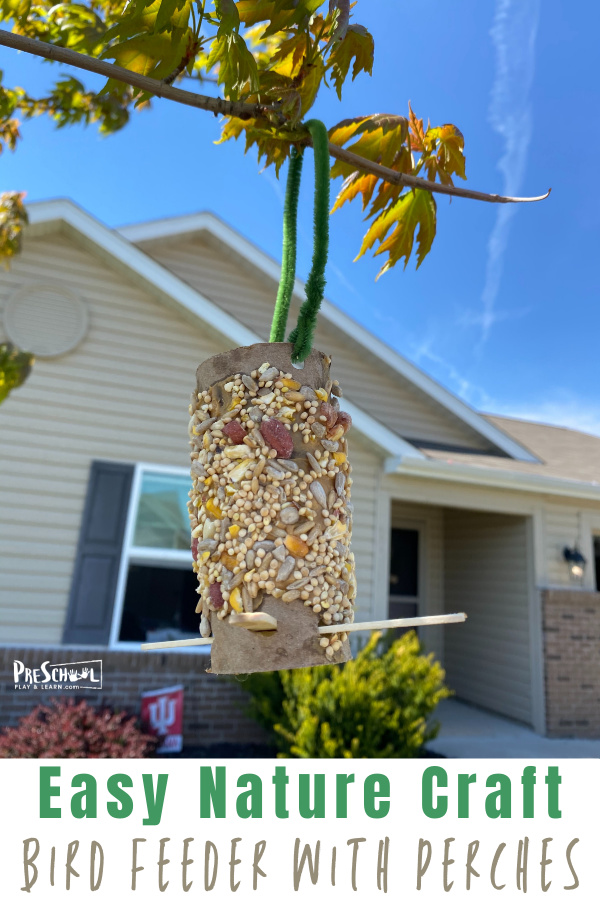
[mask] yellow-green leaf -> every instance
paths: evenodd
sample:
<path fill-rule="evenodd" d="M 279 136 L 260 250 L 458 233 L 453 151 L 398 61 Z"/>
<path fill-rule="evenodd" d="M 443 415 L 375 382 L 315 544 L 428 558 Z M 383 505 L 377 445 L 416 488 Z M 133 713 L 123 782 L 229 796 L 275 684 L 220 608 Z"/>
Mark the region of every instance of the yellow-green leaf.
<path fill-rule="evenodd" d="M 362 71 L 372 74 L 374 55 L 374 41 L 372 36 L 364 26 L 353 24 L 348 27 L 342 40 L 335 44 L 329 58 L 329 64 L 331 68 L 332 78 L 339 98 L 341 99 L 343 84 L 347 76 L 351 64 L 353 61 L 352 80 Z"/>
<path fill-rule="evenodd" d="M 13 343 L 0 343 L 0 403 L 2 403 L 13 389 L 22 385 L 30 373 L 35 359 L 31 353 L 23 352 L 16 348 Z"/>
<path fill-rule="evenodd" d="M 440 127 L 429 128 L 425 136 L 425 141 L 431 146 L 433 150 L 437 150 L 436 158 L 438 170 L 442 170 L 449 176 L 455 174 L 466 181 L 464 149 L 464 137 L 458 128 L 451 124 L 446 124 Z"/>
<path fill-rule="evenodd" d="M 436 203 L 430 192 L 423 190 L 416 190 L 402 194 L 396 203 L 382 213 L 373 223 L 366 234 L 357 259 L 361 256 L 378 241 L 380 245 L 374 255 L 388 253 L 388 259 L 380 271 L 377 277 L 381 276 L 403 258 L 405 259 L 405 269 L 413 250 L 415 239 L 417 243 L 416 255 L 418 268 L 431 248 L 436 232 Z"/>

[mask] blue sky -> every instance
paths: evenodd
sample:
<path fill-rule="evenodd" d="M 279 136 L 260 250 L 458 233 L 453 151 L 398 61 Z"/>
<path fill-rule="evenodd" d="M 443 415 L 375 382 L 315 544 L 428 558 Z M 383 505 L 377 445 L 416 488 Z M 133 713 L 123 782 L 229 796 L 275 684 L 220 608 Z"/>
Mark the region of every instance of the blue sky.
<path fill-rule="evenodd" d="M 477 409 L 574 427 L 600 434 L 600 401 L 597 348 L 600 319 L 597 261 L 600 209 L 595 177 L 599 132 L 596 39 L 600 15 L 589 6 L 584 17 L 559 0 L 458 0 L 454 3 L 430 0 L 423 15 L 414 17 L 405 1 L 359 0 L 354 14 L 375 36 L 376 59 L 373 77 L 363 76 L 347 87 L 341 105 L 333 92 L 324 91 L 313 112 L 330 125 L 347 116 L 377 112 L 406 113 L 408 99 L 418 115 L 435 124 L 453 122 L 465 134 L 468 186 L 489 192 L 539 194 L 552 186 L 553 194 L 544 203 L 513 207 L 440 199 L 437 241 L 419 271 L 397 267 L 375 283 L 379 262 L 368 258 L 353 264 L 364 231 L 359 208 L 346 207 L 332 217 L 332 238 L 327 297 Z M 18 153 L 0 158 L 0 190 L 25 189 L 29 201 L 67 195 L 110 226 L 210 209 L 278 259 L 280 254 L 283 186 L 270 170 L 260 174 L 255 157 L 234 144 L 215 146 L 220 124 L 210 115 L 158 100 L 150 112 L 136 114 L 126 130 L 106 140 L 81 127 L 57 132 L 43 119 L 25 124 Z M 46 83 L 57 68 L 1 48 L 0 61 L 6 80 L 34 91 Z M 312 165 L 305 166 L 300 209 L 299 276 L 306 277 L 311 255 Z"/>

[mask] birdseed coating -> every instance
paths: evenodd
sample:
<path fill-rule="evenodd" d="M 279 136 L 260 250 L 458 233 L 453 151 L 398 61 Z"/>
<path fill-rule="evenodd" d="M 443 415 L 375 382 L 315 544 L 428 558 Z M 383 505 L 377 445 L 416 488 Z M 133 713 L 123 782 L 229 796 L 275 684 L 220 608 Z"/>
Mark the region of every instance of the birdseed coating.
<path fill-rule="evenodd" d="M 335 381 L 315 390 L 266 362 L 251 373 L 239 373 L 191 397 L 189 426 L 192 488 L 188 505 L 192 535 L 193 568 L 197 572 L 201 636 L 211 636 L 210 616 L 226 620 L 231 613 L 256 612 L 266 595 L 311 607 L 321 625 L 353 622 L 356 593 L 354 557 L 350 549 L 352 525 L 351 482 L 346 435 L 352 423 L 349 414 L 339 411 L 340 386 Z M 346 631 L 320 637 L 320 646 L 330 660 L 348 637 Z"/>

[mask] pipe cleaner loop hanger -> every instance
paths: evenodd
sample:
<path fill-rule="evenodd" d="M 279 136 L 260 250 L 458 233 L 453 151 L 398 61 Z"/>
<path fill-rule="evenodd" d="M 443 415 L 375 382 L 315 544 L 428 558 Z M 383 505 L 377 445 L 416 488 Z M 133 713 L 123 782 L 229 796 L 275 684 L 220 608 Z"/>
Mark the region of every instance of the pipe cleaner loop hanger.
<path fill-rule="evenodd" d="M 319 120 L 313 119 L 305 123 L 311 135 L 314 150 L 315 170 L 313 247 L 312 265 L 305 287 L 306 298 L 300 309 L 297 324 L 287 339 L 293 345 L 292 362 L 297 364 L 303 362 L 311 352 L 318 313 L 323 299 L 326 281 L 325 272 L 329 247 L 329 226 L 330 180 L 328 138 L 326 126 Z M 293 148 L 290 158 L 284 208 L 284 232 L 281 276 L 270 339 L 270 341 L 283 341 L 295 278 L 297 242 L 297 213 L 302 161 L 302 155 Z"/>

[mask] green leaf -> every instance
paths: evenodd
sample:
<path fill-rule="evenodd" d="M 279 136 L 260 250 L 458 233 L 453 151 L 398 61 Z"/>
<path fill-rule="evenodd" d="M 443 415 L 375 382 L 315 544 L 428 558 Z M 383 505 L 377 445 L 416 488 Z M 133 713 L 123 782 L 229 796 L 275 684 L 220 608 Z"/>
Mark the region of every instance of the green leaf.
<path fill-rule="evenodd" d="M 28 222 L 28 218 L 24 203 L 25 194 L 21 192 L 6 192 L 0 195 L 0 261 L 8 268 L 8 261 L 20 251 L 22 235 L 24 227 Z"/>
<path fill-rule="evenodd" d="M 2 403 L 13 389 L 22 385 L 30 373 L 34 362 L 34 356 L 30 353 L 20 351 L 11 343 L 0 343 L 0 403 Z"/>
<path fill-rule="evenodd" d="M 342 95 L 342 87 L 347 76 L 352 61 L 354 61 L 352 75 L 352 81 L 363 70 L 371 76 L 374 58 L 374 41 L 372 36 L 364 26 L 353 24 L 348 27 L 342 40 L 335 44 L 329 58 L 333 80 L 339 99 Z"/>
<path fill-rule="evenodd" d="M 240 17 L 234 0 L 214 0 L 215 9 L 220 21 L 218 32 L 219 36 L 229 35 L 239 30 L 240 24 Z"/>
<path fill-rule="evenodd" d="M 118 65 L 136 73 L 157 78 L 165 77 L 177 66 L 182 59 L 185 45 L 182 39 L 177 40 L 173 35 L 164 33 L 139 35 L 121 43 L 113 45 L 104 51 L 101 58 L 113 58 Z"/>
<path fill-rule="evenodd" d="M 237 99 L 240 90 L 248 85 L 249 92 L 257 92 L 260 86 L 256 61 L 241 35 L 234 33 L 218 36 L 212 43 L 207 63 L 207 71 L 218 65 L 217 81 L 223 85 L 225 95 L 232 99 Z"/>
<path fill-rule="evenodd" d="M 157 12 L 154 29 L 155 33 L 159 33 L 163 30 L 171 26 L 173 16 L 174 16 L 178 8 L 186 5 L 185 0 L 161 0 L 160 6 Z"/>

